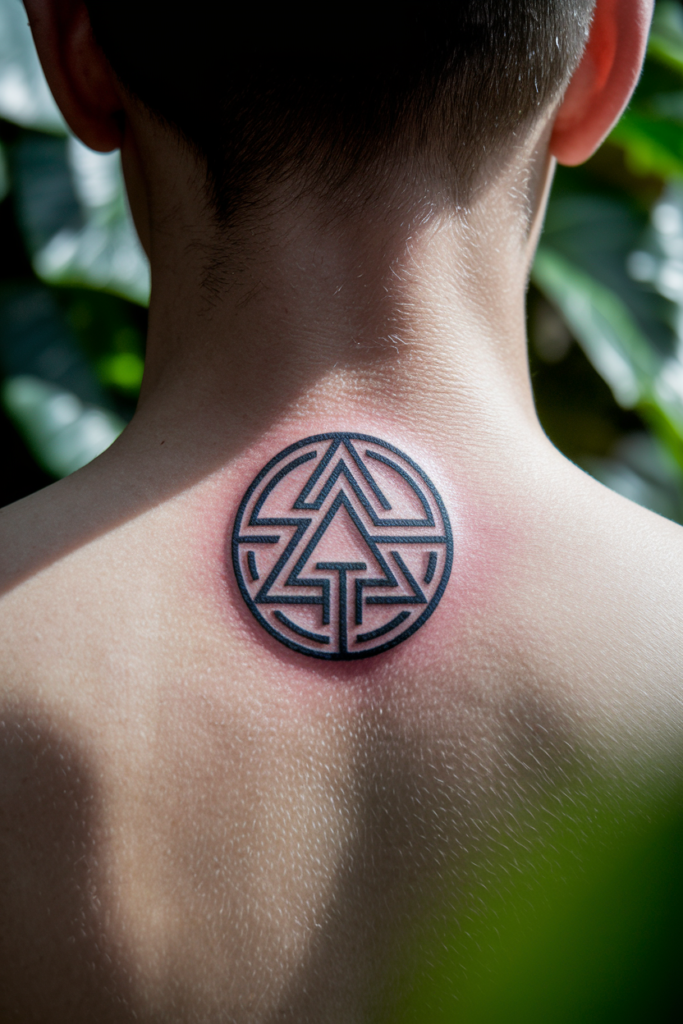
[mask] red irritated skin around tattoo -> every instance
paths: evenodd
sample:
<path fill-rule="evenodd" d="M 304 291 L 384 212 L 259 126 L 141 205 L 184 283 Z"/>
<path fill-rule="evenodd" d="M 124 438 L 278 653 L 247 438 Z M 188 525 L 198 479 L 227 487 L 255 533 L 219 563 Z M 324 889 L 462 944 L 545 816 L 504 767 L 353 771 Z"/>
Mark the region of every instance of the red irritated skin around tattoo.
<path fill-rule="evenodd" d="M 512 549 L 519 553 L 510 523 L 496 517 L 468 478 L 458 482 L 452 466 L 429 455 L 425 444 L 409 434 L 402 423 L 385 423 L 380 438 L 376 418 L 363 430 L 323 430 L 297 438 L 298 422 L 265 438 L 227 473 L 215 474 L 211 488 L 203 489 L 192 541 L 203 600 L 212 593 L 218 615 L 252 647 L 255 661 L 273 657 L 283 670 L 289 666 L 299 684 L 305 679 L 379 680 L 393 674 L 398 664 L 436 655 L 470 615 L 479 614 L 483 601 L 493 607 Z"/>
<path fill-rule="evenodd" d="M 337 432 L 301 439 L 274 456 L 255 478 L 240 504 L 232 532 L 232 564 L 239 589 L 252 614 L 265 630 L 292 650 L 327 660 L 352 660 L 378 655 L 411 637 L 435 611 L 449 581 L 453 557 L 453 539 L 449 516 L 437 489 L 418 465 L 388 442 L 367 435 Z"/>

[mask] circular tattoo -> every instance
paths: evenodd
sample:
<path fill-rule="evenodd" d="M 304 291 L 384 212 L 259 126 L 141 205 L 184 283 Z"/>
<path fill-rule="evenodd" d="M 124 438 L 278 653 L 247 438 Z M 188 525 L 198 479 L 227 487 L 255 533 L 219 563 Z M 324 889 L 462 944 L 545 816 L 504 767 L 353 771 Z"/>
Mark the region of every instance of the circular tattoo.
<path fill-rule="evenodd" d="M 329 660 L 357 659 L 380 653 L 409 638 L 427 621 L 442 597 L 450 575 L 452 560 L 452 535 L 448 515 L 436 488 L 416 463 L 390 443 L 363 434 L 327 432 L 291 444 L 269 461 L 247 490 L 236 517 L 232 541 L 233 567 L 242 596 L 258 622 L 279 641 L 298 652 Z"/>

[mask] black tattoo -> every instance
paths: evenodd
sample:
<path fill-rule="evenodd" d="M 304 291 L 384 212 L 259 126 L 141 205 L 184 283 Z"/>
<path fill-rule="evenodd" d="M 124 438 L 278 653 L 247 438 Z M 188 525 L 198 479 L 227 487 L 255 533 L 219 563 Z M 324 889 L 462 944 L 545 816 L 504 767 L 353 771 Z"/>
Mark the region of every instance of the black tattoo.
<path fill-rule="evenodd" d="M 298 652 L 329 660 L 350 660 L 381 653 L 413 635 L 435 610 L 447 586 L 452 564 L 453 544 L 449 516 L 434 485 L 416 463 L 390 443 L 363 434 L 327 433 L 300 440 L 277 454 L 256 477 L 243 499 L 235 520 L 232 541 L 233 566 L 242 597 L 257 620 L 276 639 Z"/>

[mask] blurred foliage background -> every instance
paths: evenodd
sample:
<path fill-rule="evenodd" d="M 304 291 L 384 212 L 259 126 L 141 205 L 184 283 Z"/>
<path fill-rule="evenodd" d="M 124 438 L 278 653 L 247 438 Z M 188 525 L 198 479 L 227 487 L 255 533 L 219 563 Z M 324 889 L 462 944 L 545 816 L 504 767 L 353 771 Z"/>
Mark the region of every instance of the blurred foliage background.
<path fill-rule="evenodd" d="M 673 520 L 683 523 L 683 9 L 674 0 L 659 0 L 643 76 L 627 112 L 596 156 L 580 169 L 559 168 L 529 291 L 528 308 L 532 380 L 540 419 L 550 439 L 569 458 L 611 488 Z M 149 270 L 129 219 L 117 154 L 94 154 L 68 135 L 40 71 L 20 0 L 0 0 L 0 453 L 0 506 L 12 502 L 87 463 L 113 441 L 133 413 L 143 369 Z M 448 915 L 402 1009 L 393 1011 L 392 1022 L 485 1024 L 681 1020 L 683 877 L 680 869 L 683 822 L 678 798 L 655 798 L 647 807 L 595 812 L 605 796 L 580 800 L 575 792 L 559 796 L 550 814 L 526 825 L 526 858 L 502 850 L 496 885 L 482 881 L 481 900 L 465 926 Z"/>
<path fill-rule="evenodd" d="M 44 81 L 20 0 L 0 0 L 0 229 L 3 243 L 0 255 L 0 447 L 3 471 L 0 475 L 0 505 L 7 504 L 88 463 L 115 439 L 132 415 L 142 376 L 150 270 L 134 231 L 127 208 L 118 154 L 95 154 L 70 135 Z"/>

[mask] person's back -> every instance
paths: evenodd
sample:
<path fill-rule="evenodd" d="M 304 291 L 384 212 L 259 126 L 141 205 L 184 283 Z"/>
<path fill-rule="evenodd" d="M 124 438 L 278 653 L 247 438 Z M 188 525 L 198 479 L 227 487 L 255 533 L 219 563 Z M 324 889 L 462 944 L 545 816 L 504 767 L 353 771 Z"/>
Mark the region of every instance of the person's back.
<path fill-rule="evenodd" d="M 144 72 L 145 32 L 126 50 L 128 4 L 116 4 L 123 31 L 96 0 L 89 3 L 96 31 L 123 82 L 163 116 L 158 118 L 113 79 L 79 3 L 27 2 L 50 83 L 72 127 L 93 147 L 121 146 L 133 211 L 152 260 L 153 286 L 146 372 L 139 410 L 120 440 L 89 467 L 0 513 L 1 576 L 0 783 L 2 810 L 0 1005 L 5 1018 L 26 1021 L 363 1021 L 391 999 L 407 954 L 438 903 L 458 914 L 470 884 L 532 811 L 604 777 L 645 780 L 650 767 L 674 779 L 683 724 L 680 690 L 683 531 L 600 487 L 551 448 L 534 415 L 525 354 L 524 291 L 550 175 L 548 148 L 569 163 L 589 156 L 627 99 L 642 60 L 648 4 L 598 0 L 588 52 L 560 109 L 554 99 L 577 64 L 592 4 L 464 4 L 443 44 L 475 70 L 436 80 L 439 44 L 421 81 L 415 76 L 430 33 L 416 22 L 389 39 L 398 55 L 357 48 L 353 74 L 343 72 L 348 34 L 297 76 L 269 51 L 219 114 L 235 133 L 225 142 L 187 84 Z M 149 20 L 173 64 L 186 32 Z M 206 23 L 208 89 L 222 80 Z M 515 47 L 530 76 L 518 95 Z M 201 152 L 208 153 L 211 189 L 206 199 Z M 523 40 L 500 49 L 511 23 Z M 190 134 L 198 123 L 192 150 L 168 122 Z M 460 51 L 458 17 L 471 22 Z"/>

